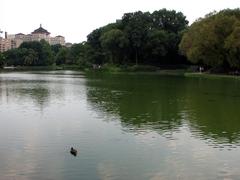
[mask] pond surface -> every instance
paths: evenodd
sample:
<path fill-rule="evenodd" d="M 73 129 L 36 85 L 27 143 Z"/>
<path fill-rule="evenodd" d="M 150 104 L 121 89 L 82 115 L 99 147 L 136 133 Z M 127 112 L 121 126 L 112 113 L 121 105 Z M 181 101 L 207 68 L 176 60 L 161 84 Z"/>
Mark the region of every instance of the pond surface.
<path fill-rule="evenodd" d="M 0 74 L 0 175 L 3 180 L 14 179 L 60 179 L 108 180 L 112 179 L 121 180 L 198 179 L 239 179 L 240 175 L 240 80 L 224 79 L 217 80 L 196 78 L 190 78 L 156 75 L 123 74 L 119 75 L 93 74 L 89 75 L 73 71 L 58 71 L 40 72 L 16 72 Z M 78 150 L 78 154 L 75 158 L 69 152 L 72 145 Z"/>

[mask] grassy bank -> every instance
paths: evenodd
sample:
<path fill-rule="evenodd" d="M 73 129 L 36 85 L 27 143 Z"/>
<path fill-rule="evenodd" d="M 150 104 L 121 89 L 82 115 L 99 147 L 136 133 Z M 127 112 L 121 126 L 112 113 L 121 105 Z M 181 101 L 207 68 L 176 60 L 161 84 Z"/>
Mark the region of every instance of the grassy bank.
<path fill-rule="evenodd" d="M 155 74 L 171 76 L 178 76 L 187 77 L 198 78 L 219 79 L 225 78 L 234 79 L 239 79 L 240 81 L 240 76 L 224 74 L 214 74 L 206 72 L 201 73 L 194 71 L 195 67 L 191 66 L 183 66 L 185 65 L 179 66 L 161 66 L 159 67 L 146 65 L 118 66 L 109 64 L 105 64 L 105 65 L 95 68 L 82 68 L 77 65 L 67 65 L 55 66 L 57 65 L 49 66 L 24 66 L 10 67 L 5 69 L 1 69 L 0 71 L 4 72 L 13 71 L 39 71 L 66 70 L 70 70 L 83 71 L 87 73 L 93 73 L 98 72 L 102 73 L 121 74 L 137 74 Z"/>
<path fill-rule="evenodd" d="M 154 72 L 152 73 L 158 72 L 170 74 L 183 74 L 183 72 L 187 72 L 189 68 L 189 66 L 182 65 L 172 66 L 160 66 L 142 65 L 118 65 L 108 64 L 103 64 L 105 65 L 94 68 L 85 69 L 85 70 L 90 71 L 108 72 L 111 73 L 120 73 L 124 72 L 125 73 L 138 72 L 142 73 L 149 72 Z"/>
<path fill-rule="evenodd" d="M 172 76 L 194 77 L 200 78 L 217 79 L 227 78 L 236 79 L 240 79 L 240 76 L 233 75 L 227 74 L 216 74 L 207 72 L 203 72 L 201 73 L 197 71 L 198 67 L 198 66 L 181 65 L 171 66 L 158 66 L 160 67 L 145 65 L 141 65 L 125 66 L 121 66 L 109 65 L 107 64 L 98 69 L 88 69 L 88 71 L 95 71 L 107 73 L 132 73 L 151 74 L 167 75 Z"/>
<path fill-rule="evenodd" d="M 128 65 L 119 65 L 119 66 L 111 64 L 103 64 L 105 65 L 94 67 L 96 68 L 89 68 L 84 70 L 89 71 L 94 71 L 110 73 L 114 73 L 129 72 L 155 72 L 160 69 L 159 68 L 154 66 L 140 65 L 134 65 L 130 66 Z"/>
<path fill-rule="evenodd" d="M 225 74 L 215 74 L 207 72 L 200 73 L 195 70 L 196 68 L 192 66 L 183 66 L 178 68 L 178 66 L 176 69 L 172 68 L 159 67 L 147 66 L 139 65 L 141 66 L 132 66 L 124 67 L 108 66 L 102 67 L 98 69 L 88 69 L 84 72 L 96 73 L 95 72 L 105 73 L 116 74 L 155 74 L 169 76 L 177 76 L 193 78 L 197 78 L 216 79 L 239 79 L 240 81 L 240 76 Z"/>
<path fill-rule="evenodd" d="M 240 76 L 233 75 L 221 74 L 212 74 L 204 72 L 205 73 L 191 72 L 188 72 L 184 73 L 184 76 L 187 77 L 194 77 L 201 78 L 216 79 L 239 79 L 240 81 Z"/>

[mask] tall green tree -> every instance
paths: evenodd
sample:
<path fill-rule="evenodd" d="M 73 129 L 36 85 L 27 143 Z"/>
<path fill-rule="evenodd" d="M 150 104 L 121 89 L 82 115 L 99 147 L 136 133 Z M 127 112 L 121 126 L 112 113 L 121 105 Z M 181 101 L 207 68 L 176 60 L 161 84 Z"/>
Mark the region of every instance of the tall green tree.
<path fill-rule="evenodd" d="M 181 12 L 169 11 L 165 9 L 162 9 L 153 13 L 137 11 L 138 12 L 128 13 L 124 14 L 121 20 L 117 20 L 116 23 L 109 24 L 93 31 L 88 37 L 87 44 L 90 48 L 89 48 L 91 62 L 99 62 L 103 63 L 115 61 L 117 63 L 133 63 L 137 64 L 142 63 L 147 64 L 174 63 L 178 63 L 179 56 L 178 45 L 182 36 L 182 32 L 187 26 L 188 22 L 185 17 Z M 120 48 L 119 43 L 120 42 L 127 42 L 127 48 Z M 125 56 L 119 56 L 123 54 Z"/>
<path fill-rule="evenodd" d="M 82 50 L 83 46 L 82 48 L 83 44 L 81 43 L 77 43 L 79 44 L 73 44 L 71 48 L 69 50 L 69 56 L 67 62 L 67 64 L 77 64 L 81 53 L 82 53 L 83 49 Z"/>
<path fill-rule="evenodd" d="M 55 57 L 56 61 L 57 66 L 58 65 L 67 64 L 68 59 L 69 55 L 69 50 L 66 48 L 61 48 L 57 54 L 56 55 L 56 59 Z"/>
<path fill-rule="evenodd" d="M 110 57 L 110 62 L 113 63 L 120 64 L 121 62 L 124 58 L 124 52 L 125 54 L 127 47 L 128 49 L 129 42 L 123 31 L 122 31 L 118 29 L 113 29 L 103 34 L 100 38 L 101 44 L 104 49 L 105 50 L 107 51 Z"/>
<path fill-rule="evenodd" d="M 167 55 L 168 51 L 168 47 L 167 49 L 168 43 L 168 34 L 166 31 L 162 30 L 152 30 L 152 31 L 148 33 L 148 38 L 147 42 L 145 46 L 144 53 L 145 51 L 145 59 L 152 60 L 156 60 L 163 61 L 163 58 Z"/>
<path fill-rule="evenodd" d="M 38 60 L 38 56 L 37 52 L 36 52 L 32 49 L 27 49 L 29 50 L 25 50 L 24 55 L 22 55 L 23 61 L 23 65 L 30 66 L 35 66 L 33 65 L 37 64 Z"/>
<path fill-rule="evenodd" d="M 166 31 L 178 34 L 180 32 L 186 28 L 188 24 L 188 22 L 182 12 L 177 12 L 174 10 L 160 9 L 162 10 L 154 11 L 151 15 L 153 24 L 153 28 L 158 29 L 163 29 Z"/>
<path fill-rule="evenodd" d="M 102 49 L 101 44 L 100 38 L 102 34 L 102 28 L 98 28 L 100 29 L 97 29 L 90 33 L 87 37 L 87 42 L 90 48 L 89 47 L 89 52 L 92 52 L 90 53 L 89 54 L 89 59 L 91 63 L 96 64 L 100 64 L 104 63 L 104 53 Z"/>
<path fill-rule="evenodd" d="M 122 21 L 123 30 L 126 34 L 129 40 L 131 49 L 132 49 L 134 58 L 135 59 L 135 63 L 138 64 L 140 59 L 142 58 L 142 50 L 145 43 L 146 43 L 148 30 L 151 29 L 152 24 L 151 23 L 151 17 L 149 12 L 144 13 L 140 11 L 133 13 L 127 13 L 122 17 Z"/>
<path fill-rule="evenodd" d="M 5 58 L 4 53 L 3 55 L 0 51 L 0 68 L 2 68 L 5 62 Z"/>
<path fill-rule="evenodd" d="M 54 60 L 53 53 L 51 49 L 51 47 L 48 42 L 44 41 L 46 40 L 42 40 L 40 41 L 42 48 L 42 50 L 40 56 L 40 65 L 50 65 L 54 64 Z"/>
<path fill-rule="evenodd" d="M 240 9 L 228 10 L 224 10 L 217 13 L 216 12 L 208 14 L 205 18 L 200 19 L 191 25 L 184 35 L 179 46 L 181 51 L 191 62 L 196 63 L 204 64 L 208 66 L 215 67 L 222 67 L 226 68 L 233 67 L 238 67 L 237 59 L 238 55 L 238 45 L 237 41 L 239 40 L 238 29 L 240 21 Z"/>
<path fill-rule="evenodd" d="M 233 31 L 230 36 L 226 39 L 224 48 L 226 49 L 228 55 L 227 56 L 227 60 L 231 67 L 240 68 L 240 24 L 235 24 L 234 30 Z"/>
<path fill-rule="evenodd" d="M 64 47 L 60 44 L 54 44 L 56 45 L 51 45 L 51 49 L 53 53 L 54 56 L 56 56 L 56 54 Z"/>
<path fill-rule="evenodd" d="M 12 49 L 10 50 L 9 50 L 5 52 L 4 53 L 5 58 L 6 58 L 5 62 L 7 66 L 13 66 L 11 65 L 15 66 L 19 65 L 23 65 L 21 56 L 20 55 L 20 50 L 18 49 Z"/>

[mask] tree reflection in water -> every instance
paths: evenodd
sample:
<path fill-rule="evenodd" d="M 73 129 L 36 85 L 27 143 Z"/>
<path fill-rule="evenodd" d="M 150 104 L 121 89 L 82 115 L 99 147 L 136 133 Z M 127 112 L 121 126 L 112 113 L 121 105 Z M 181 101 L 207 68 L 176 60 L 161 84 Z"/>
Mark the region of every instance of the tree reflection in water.
<path fill-rule="evenodd" d="M 169 77 L 153 75 L 101 75 L 95 76 L 89 76 L 87 83 L 87 96 L 89 102 L 93 108 L 102 113 L 109 115 L 113 114 L 118 116 L 124 129 L 128 131 L 139 132 L 143 132 L 147 130 L 155 131 L 162 135 L 169 134 L 176 132 L 186 123 L 194 137 L 203 139 L 212 146 L 217 148 L 230 147 L 236 148 L 232 145 L 238 145 L 239 141 L 240 123 L 239 124 L 240 111 L 238 110 L 240 105 L 240 92 L 236 90 L 240 88 L 240 83 L 233 80 L 216 80 L 176 77 Z M 171 138 L 171 136 L 165 136 Z"/>

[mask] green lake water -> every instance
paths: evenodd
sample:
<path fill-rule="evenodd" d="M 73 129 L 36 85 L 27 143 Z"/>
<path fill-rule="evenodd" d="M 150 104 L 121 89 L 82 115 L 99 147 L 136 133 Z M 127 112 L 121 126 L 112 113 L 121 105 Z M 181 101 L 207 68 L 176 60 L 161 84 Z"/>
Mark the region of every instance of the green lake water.
<path fill-rule="evenodd" d="M 135 180 L 184 179 L 240 179 L 240 79 L 212 79 L 168 76 L 149 74 L 121 74 L 117 75 L 103 74 L 86 74 L 74 71 L 38 71 L 36 72 L 20 72 L 0 73 L 0 179 L 40 179 L 53 180 L 57 179 L 107 180 Z M 78 154 L 75 158 L 69 152 L 72 146 L 78 150 Z"/>

